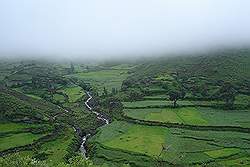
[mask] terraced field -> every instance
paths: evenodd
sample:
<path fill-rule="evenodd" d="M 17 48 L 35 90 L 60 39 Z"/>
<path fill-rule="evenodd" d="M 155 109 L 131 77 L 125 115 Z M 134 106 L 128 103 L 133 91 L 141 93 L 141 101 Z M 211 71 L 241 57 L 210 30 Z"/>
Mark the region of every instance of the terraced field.
<path fill-rule="evenodd" d="M 83 72 L 67 76 L 68 77 L 75 77 L 80 79 L 84 81 L 89 83 L 99 91 L 97 92 L 102 92 L 104 87 L 105 87 L 110 93 L 112 88 L 120 89 L 121 85 L 123 80 L 126 79 L 129 74 L 126 72 L 129 70 L 125 69 L 113 69 L 109 70 L 104 70 L 87 72 Z"/>
<path fill-rule="evenodd" d="M 46 143 L 41 146 L 40 153 L 47 154 L 47 156 L 48 156 L 46 160 L 48 163 L 49 164 L 53 166 L 54 165 L 56 165 L 62 162 L 67 153 L 69 145 L 72 143 L 73 143 L 74 133 L 73 129 L 69 129 L 69 128 L 65 130 L 64 133 L 59 136 L 54 140 Z"/>
<path fill-rule="evenodd" d="M 148 108 L 142 109 L 125 109 L 124 111 L 126 116 L 133 118 L 141 120 L 154 121 L 170 123 L 177 123 L 191 125 L 199 125 L 222 126 L 235 126 L 246 127 L 250 128 L 250 111 L 248 110 L 234 110 L 228 111 L 217 109 L 201 107 L 186 107 L 182 108 L 175 108 L 177 109 L 169 108 L 152 108 L 146 109 Z"/>
<path fill-rule="evenodd" d="M 215 163 L 217 166 L 233 159 L 236 160 L 240 157 L 247 157 L 240 164 L 235 161 L 234 165 L 248 164 L 250 159 L 249 152 L 250 154 L 250 144 L 248 141 L 250 138 L 248 134 L 235 132 L 221 132 L 201 131 L 197 131 L 178 129 L 169 129 L 162 127 L 154 127 L 142 125 L 129 124 L 125 122 L 113 122 L 111 125 L 101 128 L 96 136 L 90 141 L 93 143 L 98 143 L 107 149 L 112 150 L 122 150 L 129 154 L 140 156 L 150 157 L 153 159 L 157 158 L 168 163 L 183 165 L 210 163 Z M 118 158 L 116 154 L 114 161 Z M 112 157 L 108 157 L 112 160 Z"/>
<path fill-rule="evenodd" d="M 42 137 L 46 135 L 47 134 L 37 134 L 27 131 L 27 129 L 40 127 L 42 125 L 29 124 L 17 123 L 13 123 L 5 122 L 0 124 L 0 131 L 1 129 L 0 136 L 0 151 L 2 151 L 16 147 L 23 146 L 30 144 Z"/>
<path fill-rule="evenodd" d="M 154 97 L 156 96 L 146 96 L 147 100 L 138 101 L 128 102 L 123 102 L 124 107 L 127 108 L 153 108 L 166 107 L 173 106 L 173 102 L 166 99 L 166 100 L 159 99 L 157 98 L 161 96 L 159 94 L 155 99 Z M 219 101 L 195 101 L 185 100 L 181 100 L 177 102 L 177 105 L 182 106 L 193 106 L 197 105 L 204 106 L 210 106 L 214 105 L 223 104 L 223 102 Z"/>
<path fill-rule="evenodd" d="M 77 86 L 73 87 L 68 87 L 58 91 L 64 93 L 68 96 L 68 98 L 69 102 L 73 103 L 75 102 L 83 96 L 85 95 L 85 94 L 81 87 Z M 64 98 L 61 96 L 57 95 L 55 98 L 58 100 L 62 100 Z"/>

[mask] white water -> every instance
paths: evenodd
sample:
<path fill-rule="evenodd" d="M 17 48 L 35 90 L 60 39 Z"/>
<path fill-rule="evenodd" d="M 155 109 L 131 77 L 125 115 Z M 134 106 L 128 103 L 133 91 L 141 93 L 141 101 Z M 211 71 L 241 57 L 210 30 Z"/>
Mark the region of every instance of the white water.
<path fill-rule="evenodd" d="M 91 94 L 88 92 L 86 92 L 89 97 L 85 102 L 85 106 L 93 113 L 96 115 L 97 115 L 97 119 L 101 120 L 101 121 L 105 122 L 105 126 L 107 124 L 109 124 L 109 120 L 105 118 L 104 117 L 103 115 L 97 112 L 92 110 L 92 107 L 88 104 L 89 102 L 92 98 Z M 87 139 L 90 135 L 91 134 L 86 134 L 88 135 L 83 136 L 81 145 L 79 150 L 80 150 L 84 157 L 87 158 L 86 156 L 86 152 L 87 152 L 85 148 L 85 144 L 87 140 Z"/>

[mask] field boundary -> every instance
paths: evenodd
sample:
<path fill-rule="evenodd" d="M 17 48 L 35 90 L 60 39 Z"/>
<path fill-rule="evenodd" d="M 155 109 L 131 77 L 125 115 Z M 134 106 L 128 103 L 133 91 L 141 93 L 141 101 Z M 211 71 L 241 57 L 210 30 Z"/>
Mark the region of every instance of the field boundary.
<path fill-rule="evenodd" d="M 125 121 L 129 123 L 144 125 L 153 126 L 158 126 L 170 128 L 176 128 L 192 130 L 205 131 L 209 130 L 214 131 L 226 131 L 235 132 L 250 133 L 250 128 L 246 128 L 234 126 L 206 126 L 194 125 L 190 125 L 175 123 L 168 123 L 153 121 L 149 121 L 136 119 L 129 117 L 125 115 L 123 115 L 121 119 L 121 121 Z"/>

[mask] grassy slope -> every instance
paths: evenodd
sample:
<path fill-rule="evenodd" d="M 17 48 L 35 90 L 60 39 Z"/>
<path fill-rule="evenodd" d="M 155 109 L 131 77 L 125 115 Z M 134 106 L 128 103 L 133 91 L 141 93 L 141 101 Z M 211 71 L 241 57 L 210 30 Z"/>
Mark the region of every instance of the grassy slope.
<path fill-rule="evenodd" d="M 0 138 L 0 151 L 6 150 L 10 148 L 18 147 L 19 146 L 23 146 L 29 144 L 43 136 L 42 134 L 23 133 L 18 133 L 20 134 L 11 134 Z"/>
<path fill-rule="evenodd" d="M 172 58 L 163 58 L 156 60 L 152 60 L 148 61 L 134 69 L 134 75 L 131 77 L 140 78 L 151 76 L 157 77 L 162 75 L 160 74 L 167 74 L 178 71 L 180 75 L 191 78 L 192 77 L 197 77 L 204 76 L 208 79 L 215 80 L 227 80 L 231 81 L 240 82 L 246 79 L 249 79 L 250 73 L 250 52 L 249 48 L 244 50 L 232 50 L 220 51 L 201 56 L 195 56 Z"/>
<path fill-rule="evenodd" d="M 113 87 L 114 88 L 120 89 L 122 82 L 128 76 L 127 71 L 126 69 L 121 69 L 117 70 L 105 70 L 89 72 L 84 72 L 71 75 L 67 77 L 76 77 L 86 82 L 92 83 L 91 84 L 91 85 L 98 89 L 99 93 L 103 91 L 103 87 L 105 87 L 108 89 L 109 93 Z"/>
<path fill-rule="evenodd" d="M 211 133 L 210 131 L 198 131 L 175 129 L 170 129 L 159 127 L 154 127 L 130 124 L 123 122 L 113 122 L 113 123 L 100 129 L 96 136 L 92 138 L 91 142 L 97 142 L 105 146 L 110 149 L 115 149 L 131 152 L 130 154 L 139 153 L 146 156 L 154 157 L 159 156 L 163 145 L 165 148 L 160 157 L 164 160 L 177 164 L 188 164 L 196 162 L 208 161 L 212 160 L 218 162 L 228 160 L 227 157 L 235 154 L 243 156 L 247 156 L 245 149 L 249 147 L 249 143 L 245 140 L 249 138 L 248 134 L 233 132 L 215 132 Z M 109 159 L 112 161 L 113 156 L 116 160 L 118 155 L 109 155 Z M 218 151 L 221 155 L 219 160 L 217 156 Z M 102 151 L 103 155 L 108 153 Z M 127 157 L 119 157 L 125 159 Z M 97 150 L 96 149 L 98 155 L 98 148 Z M 237 148 L 239 149 L 232 149 Z"/>
<path fill-rule="evenodd" d="M 175 123 L 181 123 L 191 125 L 196 125 L 227 126 L 231 126 L 250 127 L 250 111 L 248 110 L 234 110 L 228 111 L 216 109 L 201 107 L 184 107 L 186 108 L 181 108 L 173 109 L 169 108 L 163 109 L 156 108 L 144 109 L 125 109 L 125 114 L 130 117 L 137 119 L 152 121 L 166 122 Z"/>
<path fill-rule="evenodd" d="M 81 87 L 77 86 L 75 87 L 68 87 L 61 90 L 61 92 L 65 93 L 69 98 L 69 102 L 75 103 L 73 102 L 75 102 L 83 96 L 84 96 L 84 93 Z M 57 100 L 59 100 L 58 98 Z"/>
<path fill-rule="evenodd" d="M 40 151 L 42 152 L 46 152 L 44 153 L 49 154 L 47 159 L 45 160 L 51 165 L 55 165 L 59 163 L 64 161 L 64 156 L 68 153 L 67 150 L 67 149 L 71 142 L 72 144 L 72 140 L 74 136 L 74 131 L 71 129 L 66 129 L 64 132 L 64 133 L 57 137 L 58 138 L 54 140 L 46 143 L 42 145 Z"/>

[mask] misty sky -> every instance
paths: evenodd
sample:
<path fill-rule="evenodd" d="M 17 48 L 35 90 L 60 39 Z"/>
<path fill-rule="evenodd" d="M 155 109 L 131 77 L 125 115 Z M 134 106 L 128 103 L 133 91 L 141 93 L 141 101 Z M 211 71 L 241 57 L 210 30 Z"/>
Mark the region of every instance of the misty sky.
<path fill-rule="evenodd" d="M 72 57 L 89 57 L 103 58 L 115 56 L 119 57 L 164 54 L 173 53 L 181 51 L 193 51 L 223 47 L 247 45 L 250 44 L 250 0 L 0 0 L 0 55 L 16 55 L 20 56 L 27 55 L 39 56 Z"/>

